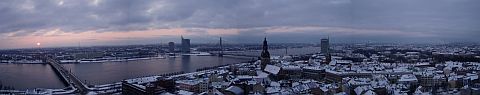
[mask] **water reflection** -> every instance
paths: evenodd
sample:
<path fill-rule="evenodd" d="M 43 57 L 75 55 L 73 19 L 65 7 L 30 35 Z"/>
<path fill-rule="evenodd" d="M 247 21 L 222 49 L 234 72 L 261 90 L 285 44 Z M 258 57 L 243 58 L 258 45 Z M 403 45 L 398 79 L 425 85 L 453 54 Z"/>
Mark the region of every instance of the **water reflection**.
<path fill-rule="evenodd" d="M 190 56 L 182 56 L 181 59 L 182 71 L 190 71 L 191 67 L 190 66 Z"/>

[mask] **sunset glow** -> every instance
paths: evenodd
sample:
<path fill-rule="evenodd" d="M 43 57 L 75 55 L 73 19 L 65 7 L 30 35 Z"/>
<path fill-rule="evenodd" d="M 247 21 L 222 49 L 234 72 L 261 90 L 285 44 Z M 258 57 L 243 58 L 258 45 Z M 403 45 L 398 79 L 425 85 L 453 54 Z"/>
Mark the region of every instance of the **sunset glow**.
<path fill-rule="evenodd" d="M 1 0 L 0 5 L 0 94 L 15 95 L 41 95 L 45 94 L 66 95 L 202 95 L 208 94 L 229 95 L 324 95 L 463 95 L 480 95 L 480 33 L 480 0 Z"/>
<path fill-rule="evenodd" d="M 311 43 L 320 37 L 331 37 L 343 42 L 412 42 L 433 43 L 456 42 L 479 42 L 480 30 L 478 26 L 480 18 L 477 13 L 479 0 L 427 0 L 423 1 L 411 0 L 386 1 L 380 0 L 367 0 L 360 3 L 351 2 L 351 0 L 319 0 L 307 1 L 285 0 L 280 1 L 270 0 L 263 1 L 241 0 L 237 2 L 201 2 L 190 0 L 179 2 L 175 0 L 155 0 L 142 2 L 128 1 L 121 3 L 114 3 L 108 0 L 58 0 L 51 2 L 39 0 L 13 0 L 16 2 L 5 2 L 0 9 L 6 11 L 1 14 L 0 35 L 0 49 L 15 48 L 30 48 L 33 41 L 42 42 L 42 47 L 63 47 L 80 46 L 116 45 L 153 44 L 165 42 L 179 42 L 182 35 L 188 38 L 195 39 L 193 43 L 211 43 L 213 39 L 220 37 L 231 42 L 242 43 L 256 42 L 267 34 L 273 37 L 274 41 L 295 43 L 300 42 Z M 224 6 L 211 6 L 213 5 L 226 5 Z M 409 5 L 408 8 L 402 5 Z M 431 1 L 436 3 L 427 3 Z M 353 11 L 351 7 L 355 7 Z"/>

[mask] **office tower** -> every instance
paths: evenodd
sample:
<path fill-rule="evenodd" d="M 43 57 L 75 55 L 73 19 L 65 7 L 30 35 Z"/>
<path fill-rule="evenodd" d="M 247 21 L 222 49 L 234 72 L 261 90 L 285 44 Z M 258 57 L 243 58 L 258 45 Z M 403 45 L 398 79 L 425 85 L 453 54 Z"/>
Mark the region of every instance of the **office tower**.
<path fill-rule="evenodd" d="M 321 53 L 326 54 L 330 53 L 329 52 L 330 47 L 329 43 L 329 39 L 321 39 Z"/>
<path fill-rule="evenodd" d="M 169 42 L 168 45 L 168 49 L 170 53 L 174 53 L 175 47 L 175 43 L 173 42 Z"/>
<path fill-rule="evenodd" d="M 182 43 L 182 48 L 181 49 L 182 53 L 190 53 L 190 39 L 184 39 L 182 35 L 181 40 L 182 38 L 181 43 L 182 41 L 181 45 Z"/>
<path fill-rule="evenodd" d="M 321 39 L 321 53 L 325 54 L 325 60 L 323 60 L 322 64 L 323 63 L 327 64 L 331 62 L 332 59 L 331 58 L 330 49 L 329 38 L 325 39 Z"/>

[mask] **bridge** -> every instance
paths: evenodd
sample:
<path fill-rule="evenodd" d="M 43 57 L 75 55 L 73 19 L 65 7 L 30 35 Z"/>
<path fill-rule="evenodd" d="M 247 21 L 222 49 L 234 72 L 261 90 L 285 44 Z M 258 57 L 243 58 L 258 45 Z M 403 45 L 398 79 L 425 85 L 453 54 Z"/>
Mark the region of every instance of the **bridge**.
<path fill-rule="evenodd" d="M 66 69 L 61 64 L 60 66 L 60 61 L 56 60 L 55 59 L 48 56 L 44 56 L 45 62 L 47 62 L 54 70 L 63 80 L 66 84 L 76 89 L 75 93 L 83 94 L 87 94 L 89 90 L 86 84 L 85 84 L 73 74 Z"/>
<path fill-rule="evenodd" d="M 207 52 L 213 55 L 223 57 L 224 55 L 231 56 L 235 56 L 246 57 L 257 58 L 260 56 L 256 55 L 251 55 L 245 54 L 241 52 L 233 52 L 231 51 L 226 53 L 224 52 L 224 48 L 223 46 L 224 40 L 222 40 L 222 37 L 220 37 L 218 45 L 220 47 L 220 51 L 214 52 L 216 51 L 213 51 Z"/>
<path fill-rule="evenodd" d="M 260 56 L 257 55 L 250 55 L 246 54 L 234 53 L 227 53 L 219 52 L 221 53 L 215 52 L 209 52 L 210 54 L 218 56 L 226 56 L 224 55 L 230 56 L 234 56 L 247 57 L 256 58 Z"/>

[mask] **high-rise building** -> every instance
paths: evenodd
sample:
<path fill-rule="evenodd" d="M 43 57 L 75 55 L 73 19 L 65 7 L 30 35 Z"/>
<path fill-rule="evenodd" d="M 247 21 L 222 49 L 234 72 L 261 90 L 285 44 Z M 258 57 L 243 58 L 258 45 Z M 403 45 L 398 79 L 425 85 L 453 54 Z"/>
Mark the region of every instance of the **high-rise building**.
<path fill-rule="evenodd" d="M 321 53 L 326 54 L 330 53 L 329 52 L 330 47 L 329 43 L 329 39 L 321 39 Z"/>
<path fill-rule="evenodd" d="M 329 42 L 329 38 L 325 39 L 321 39 L 321 53 L 325 54 L 325 60 L 321 61 L 326 64 L 327 64 L 331 62 L 330 46 Z"/>
<path fill-rule="evenodd" d="M 168 45 L 168 49 L 170 53 L 174 53 L 175 47 L 175 43 L 173 42 L 169 42 Z"/>
<path fill-rule="evenodd" d="M 182 38 L 181 43 L 182 41 L 181 45 L 182 43 L 182 48 L 181 49 L 182 53 L 190 53 L 190 39 L 184 39 L 182 35 L 181 40 Z"/>
<path fill-rule="evenodd" d="M 260 60 L 261 58 L 261 63 L 260 65 L 262 70 L 264 70 L 268 63 L 269 65 L 270 63 L 270 54 L 268 50 L 268 45 L 266 39 L 266 38 L 265 36 L 263 43 L 263 49 L 261 53 L 261 57 Z"/>

